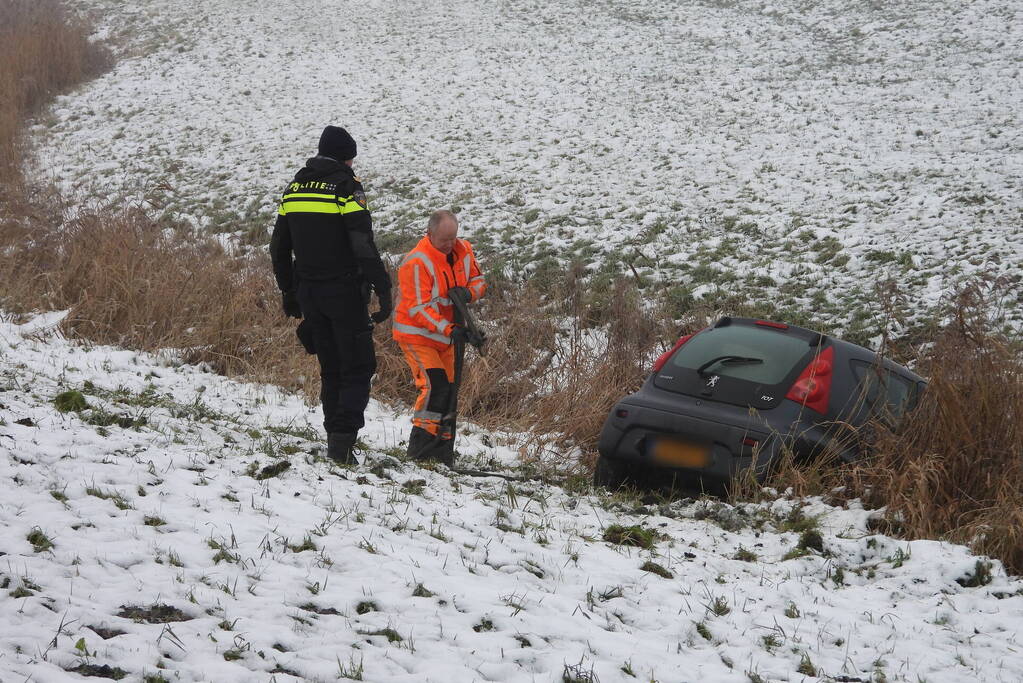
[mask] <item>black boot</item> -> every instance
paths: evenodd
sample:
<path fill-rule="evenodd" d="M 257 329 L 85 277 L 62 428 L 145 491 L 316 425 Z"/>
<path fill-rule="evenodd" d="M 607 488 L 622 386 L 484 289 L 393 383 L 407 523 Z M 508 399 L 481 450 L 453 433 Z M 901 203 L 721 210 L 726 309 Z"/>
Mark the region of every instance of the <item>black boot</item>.
<path fill-rule="evenodd" d="M 346 433 L 334 432 L 328 434 L 328 442 L 327 455 L 329 459 L 338 464 L 345 465 L 355 464 L 355 460 L 353 454 L 353 449 L 357 436 L 355 433 Z"/>
<path fill-rule="evenodd" d="M 441 438 L 437 443 L 433 451 L 432 458 L 450 467 L 453 467 L 454 461 L 454 449 L 456 429 L 455 425 L 442 425 L 441 430 Z"/>
<path fill-rule="evenodd" d="M 435 436 L 423 428 L 414 425 L 410 433 L 408 442 L 407 455 L 410 460 L 423 460 L 430 459 L 435 443 Z"/>
<path fill-rule="evenodd" d="M 450 467 L 453 467 L 454 459 L 454 438 L 449 439 L 441 439 L 434 448 L 431 454 L 431 458 Z"/>

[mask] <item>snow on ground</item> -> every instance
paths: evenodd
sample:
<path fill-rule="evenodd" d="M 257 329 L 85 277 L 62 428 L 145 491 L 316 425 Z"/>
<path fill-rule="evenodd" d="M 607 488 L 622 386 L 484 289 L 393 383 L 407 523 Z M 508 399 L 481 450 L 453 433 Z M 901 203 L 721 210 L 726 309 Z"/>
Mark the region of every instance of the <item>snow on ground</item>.
<path fill-rule="evenodd" d="M 103 35 L 125 40 L 127 56 L 108 74 L 60 100 L 36 128 L 41 167 L 71 188 L 153 208 L 264 244 L 277 193 L 310 152 L 324 123 L 345 124 L 360 142 L 357 168 L 368 188 L 382 246 L 400 252 L 434 208 L 455 206 L 492 268 L 529 269 L 577 259 L 596 269 L 627 269 L 678 287 L 677 300 L 704 295 L 727 308 L 742 300 L 862 331 L 876 311 L 874 284 L 891 277 L 905 289 L 911 315 L 924 316 L 951 282 L 968 274 L 1012 277 L 1004 315 L 1013 327 L 1023 322 L 1023 191 L 1023 135 L 1019 104 L 1023 9 L 1017 0 L 910 0 L 903 2 L 708 0 L 686 3 L 645 0 L 321 2 L 112 0 L 77 0 L 104 21 Z"/>
<path fill-rule="evenodd" d="M 87 674 L 150 681 L 324 681 L 347 677 L 369 681 L 875 681 L 1023 681 L 1023 583 L 959 546 L 933 541 L 901 541 L 869 532 L 867 511 L 831 507 L 819 501 L 785 501 L 733 507 L 709 501 L 658 501 L 576 492 L 535 480 L 469 476 L 401 461 L 407 416 L 373 403 L 364 435 L 364 464 L 340 470 L 313 453 L 320 444 L 317 410 L 273 387 L 235 382 L 161 356 L 69 342 L 53 330 L 61 315 L 50 314 L 19 325 L 6 316 L 0 323 L 0 651 L 0 681 L 59 681 Z M 528 478 L 500 437 L 468 427 L 457 445 L 465 463 Z M 628 544 L 613 525 L 650 532 L 649 549 Z"/>

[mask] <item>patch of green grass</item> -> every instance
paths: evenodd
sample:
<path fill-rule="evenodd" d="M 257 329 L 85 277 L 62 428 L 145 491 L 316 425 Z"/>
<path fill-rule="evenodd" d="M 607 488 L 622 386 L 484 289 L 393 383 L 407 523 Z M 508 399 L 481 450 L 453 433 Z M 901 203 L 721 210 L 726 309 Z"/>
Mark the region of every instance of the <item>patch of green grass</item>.
<path fill-rule="evenodd" d="M 321 615 L 340 615 L 340 612 L 335 608 L 331 607 L 323 608 L 310 601 L 299 606 L 300 609 Z"/>
<path fill-rule="evenodd" d="M 796 546 L 788 551 L 782 558 L 783 561 L 789 560 L 808 555 L 812 551 L 823 552 L 824 548 L 822 535 L 815 527 L 805 528 L 802 532 Z"/>
<path fill-rule="evenodd" d="M 818 528 L 819 524 L 819 518 L 815 516 L 808 516 L 804 514 L 801 506 L 794 506 L 789 511 L 787 515 L 776 525 L 779 531 L 801 533 L 805 531 Z"/>
<path fill-rule="evenodd" d="M 586 668 L 584 665 L 584 658 L 581 658 L 578 664 L 573 665 L 569 664 L 564 664 L 562 674 L 561 683 L 599 683 L 599 681 L 593 667 Z"/>
<path fill-rule="evenodd" d="M 124 429 L 138 429 L 148 424 L 148 418 L 139 410 L 134 416 L 124 413 L 117 413 L 111 412 L 102 407 L 93 407 L 83 418 L 86 423 L 97 427 L 101 429 L 115 425 Z"/>
<path fill-rule="evenodd" d="M 276 477 L 291 468 L 291 462 L 287 460 L 281 460 L 266 466 L 256 474 L 252 475 L 256 480 L 265 480 L 269 478 Z"/>
<path fill-rule="evenodd" d="M 33 528 L 25 538 L 33 547 L 34 552 L 38 553 L 52 549 L 55 545 L 50 538 L 38 526 Z"/>
<path fill-rule="evenodd" d="M 733 559 L 747 562 L 753 562 L 757 561 L 758 557 L 756 553 L 740 545 L 733 557 Z"/>
<path fill-rule="evenodd" d="M 708 610 L 713 614 L 717 616 L 724 616 L 731 612 L 731 608 L 727 605 L 727 600 L 723 597 L 717 597 L 712 601 L 708 607 Z"/>
<path fill-rule="evenodd" d="M 319 550 L 309 534 L 304 537 L 302 544 L 288 544 L 288 548 L 293 552 L 298 553 L 309 550 L 314 551 Z"/>
<path fill-rule="evenodd" d="M 991 571 L 993 566 L 991 562 L 979 559 L 975 563 L 974 571 L 956 579 L 956 582 L 960 585 L 967 588 L 979 587 L 991 583 L 993 576 Z"/>
<path fill-rule="evenodd" d="M 414 480 L 409 480 L 402 484 L 401 489 L 403 493 L 414 495 L 422 495 L 426 482 L 424 479 L 416 479 Z"/>
<path fill-rule="evenodd" d="M 221 547 L 216 554 L 212 558 L 215 564 L 219 564 L 220 561 L 224 561 L 228 563 L 237 563 L 240 559 L 240 555 L 232 553 L 225 548 Z"/>
<path fill-rule="evenodd" d="M 417 583 L 412 593 L 412 597 L 417 597 L 430 598 L 435 596 L 435 593 L 429 590 L 421 583 Z"/>
<path fill-rule="evenodd" d="M 116 667 L 111 667 L 108 665 L 100 665 L 83 662 L 76 667 L 67 670 L 76 673 L 84 677 L 98 677 L 115 680 L 120 680 L 127 676 L 128 672 Z"/>
<path fill-rule="evenodd" d="M 797 668 L 797 672 L 803 675 L 813 677 L 817 677 L 817 670 L 810 659 L 808 654 L 803 653 L 800 659 L 800 663 Z"/>
<path fill-rule="evenodd" d="M 348 664 L 342 664 L 338 657 L 338 677 L 351 680 L 362 681 L 364 673 L 363 659 L 360 655 L 359 661 L 355 662 L 354 654 L 349 660 Z"/>
<path fill-rule="evenodd" d="M 189 621 L 193 618 L 176 607 L 162 604 L 155 604 L 145 607 L 134 605 L 122 605 L 120 611 L 115 614 L 119 617 L 129 619 L 138 622 L 143 622 L 151 624 Z"/>
<path fill-rule="evenodd" d="M 667 579 L 673 579 L 673 573 L 664 567 L 651 561 L 647 561 L 639 568 L 643 571 L 650 572 Z"/>
<path fill-rule="evenodd" d="M 59 394 L 53 399 L 53 403 L 56 409 L 62 413 L 74 412 L 79 413 L 85 410 L 89 407 L 84 395 L 80 391 L 74 390 L 68 390 Z"/>
<path fill-rule="evenodd" d="M 118 491 L 108 492 L 96 487 L 87 487 L 85 490 L 86 494 L 113 502 L 116 507 L 121 510 L 134 509 L 130 502 Z"/>
<path fill-rule="evenodd" d="M 845 585 L 845 573 L 843 568 L 839 566 L 835 570 L 832 576 L 832 580 L 836 586 L 840 586 Z"/>
<path fill-rule="evenodd" d="M 369 636 L 382 636 L 387 638 L 388 642 L 393 643 L 402 642 L 404 639 L 396 630 L 390 627 L 385 628 L 373 631 L 359 631 L 359 633 Z"/>
<path fill-rule="evenodd" d="M 656 540 L 656 533 L 652 530 L 636 525 L 626 527 L 618 524 L 613 524 L 604 529 L 603 538 L 605 541 L 619 545 L 627 545 L 647 549 L 652 548 Z"/>
<path fill-rule="evenodd" d="M 357 614 L 362 615 L 379 610 L 378 605 L 373 601 L 361 601 L 356 605 L 355 610 Z"/>
<path fill-rule="evenodd" d="M 806 548 L 797 545 L 788 551 L 782 556 L 781 560 L 786 561 L 803 557 L 809 554 Z"/>
<path fill-rule="evenodd" d="M 157 516 L 144 516 L 144 524 L 147 526 L 157 527 L 162 526 L 166 524 L 165 520 Z"/>
<path fill-rule="evenodd" d="M 823 542 L 823 538 L 820 532 L 815 529 L 808 529 L 800 535 L 798 546 L 808 550 L 815 550 L 822 553 L 824 549 Z"/>
<path fill-rule="evenodd" d="M 791 619 L 795 619 L 800 617 L 801 613 L 795 603 L 792 602 L 791 601 L 784 611 L 785 616 Z"/>
<path fill-rule="evenodd" d="M 482 620 L 472 627 L 475 632 L 486 632 L 493 631 L 495 627 L 492 621 L 489 618 L 485 617 Z"/>
<path fill-rule="evenodd" d="M 713 637 L 712 634 L 707 626 L 704 622 L 700 622 L 695 625 L 696 632 L 707 641 L 711 641 Z"/>

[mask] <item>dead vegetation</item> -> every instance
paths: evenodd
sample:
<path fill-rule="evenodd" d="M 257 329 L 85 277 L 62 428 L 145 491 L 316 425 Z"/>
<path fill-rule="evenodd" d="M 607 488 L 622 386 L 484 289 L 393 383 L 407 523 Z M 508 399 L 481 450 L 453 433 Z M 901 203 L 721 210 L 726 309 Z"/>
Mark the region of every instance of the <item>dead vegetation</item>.
<path fill-rule="evenodd" d="M 838 500 L 860 498 L 867 507 L 885 509 L 877 527 L 885 533 L 911 538 L 932 538 L 967 544 L 977 552 L 1001 559 L 1012 572 L 1023 572 L 1023 363 L 1019 343 L 998 332 L 999 320 L 991 315 L 1002 288 L 998 282 L 973 282 L 947 301 L 947 322 L 915 357 L 916 370 L 929 381 L 918 407 L 894 430 L 883 424 L 869 424 L 860 432 L 870 455 L 853 465 L 839 466 L 825 458 L 812 463 L 797 463 L 787 458 L 767 482 L 770 487 L 798 496 L 821 495 Z M 734 493 L 739 498 L 762 497 L 762 489 L 748 480 L 737 482 Z"/>
<path fill-rule="evenodd" d="M 1023 366 L 1019 346 L 995 331 L 990 316 L 992 290 L 976 283 L 963 289 L 950 304 L 951 323 L 941 330 L 932 346 L 920 356 L 920 370 L 930 380 L 919 407 L 898 431 L 879 429 L 872 459 L 845 473 L 846 495 L 861 498 L 870 506 L 885 506 L 889 530 L 911 537 L 938 538 L 970 545 L 975 551 L 1002 559 L 1013 572 L 1023 571 Z"/>
<path fill-rule="evenodd" d="M 108 51 L 88 41 L 89 28 L 56 0 L 6 0 L 0 6 L 0 90 L 4 95 L 0 100 L 0 186 L 9 189 L 18 184 L 22 156 L 21 131 L 25 121 L 53 96 L 98 73 L 110 64 Z"/>

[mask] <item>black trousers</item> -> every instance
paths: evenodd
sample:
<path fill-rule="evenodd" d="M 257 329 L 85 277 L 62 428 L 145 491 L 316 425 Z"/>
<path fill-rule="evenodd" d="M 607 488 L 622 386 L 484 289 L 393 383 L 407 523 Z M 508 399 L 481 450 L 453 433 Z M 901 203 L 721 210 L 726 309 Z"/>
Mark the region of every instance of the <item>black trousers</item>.
<path fill-rule="evenodd" d="M 325 430 L 329 433 L 355 433 L 364 426 L 364 412 L 369 400 L 370 381 L 377 368 L 372 336 L 372 326 L 361 287 L 357 281 L 303 282 L 299 284 L 297 294 L 304 318 L 309 324 L 320 367 L 321 379 L 321 402 L 323 410 Z"/>

